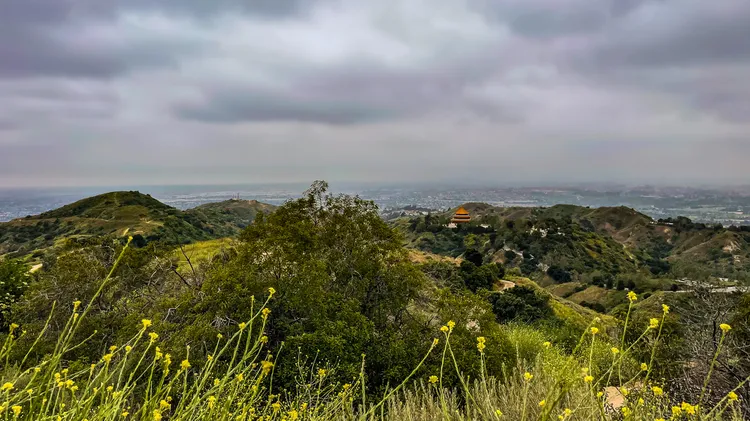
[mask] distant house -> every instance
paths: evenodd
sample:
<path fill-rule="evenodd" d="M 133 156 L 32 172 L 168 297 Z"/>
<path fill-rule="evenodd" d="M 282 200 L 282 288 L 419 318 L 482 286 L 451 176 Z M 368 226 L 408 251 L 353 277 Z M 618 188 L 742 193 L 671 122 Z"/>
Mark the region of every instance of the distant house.
<path fill-rule="evenodd" d="M 453 224 L 456 224 L 467 223 L 471 222 L 471 217 L 468 211 L 463 207 L 459 207 L 459 208 L 456 212 L 452 218 L 450 222 Z"/>

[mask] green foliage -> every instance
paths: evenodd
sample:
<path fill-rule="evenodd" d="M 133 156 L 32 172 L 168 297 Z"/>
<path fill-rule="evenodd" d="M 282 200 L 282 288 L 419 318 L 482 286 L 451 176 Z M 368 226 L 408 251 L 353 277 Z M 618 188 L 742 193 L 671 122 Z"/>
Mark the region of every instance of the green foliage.
<path fill-rule="evenodd" d="M 513 321 L 529 323 L 542 319 L 551 315 L 551 309 L 548 303 L 549 299 L 548 297 L 527 286 L 516 286 L 500 293 L 494 293 L 489 296 L 489 301 L 492 306 L 493 311 L 497 318 L 498 322 L 505 323 Z"/>
<path fill-rule="evenodd" d="M 11 307 L 21 296 L 27 288 L 31 279 L 28 271 L 29 269 L 27 265 L 18 260 L 0 260 L 0 329 L 5 330 L 9 323 L 8 317 Z"/>

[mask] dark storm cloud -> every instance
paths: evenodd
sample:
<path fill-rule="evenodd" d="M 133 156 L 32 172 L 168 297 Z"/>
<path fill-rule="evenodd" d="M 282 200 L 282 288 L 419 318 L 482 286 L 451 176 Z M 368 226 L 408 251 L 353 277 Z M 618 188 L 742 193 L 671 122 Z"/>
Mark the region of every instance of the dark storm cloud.
<path fill-rule="evenodd" d="M 304 10 L 302 5 L 309 3 L 299 0 L 280 1 L 276 0 L 86 0 L 4 0 L 0 12 L 0 77 L 23 77 L 36 75 L 49 76 L 53 75 L 98 78 L 111 78 L 135 68 L 175 65 L 178 57 L 193 49 L 200 49 L 202 45 L 177 45 L 173 42 L 154 39 L 147 43 L 134 43 L 130 45 L 102 45 L 95 39 L 87 39 L 85 34 L 75 37 L 76 31 L 92 23 L 111 23 L 123 13 L 156 13 L 175 18 L 180 17 L 204 22 L 219 14 L 235 13 L 260 18 L 277 18 L 296 15 Z"/>
<path fill-rule="evenodd" d="M 681 7 L 675 2 L 646 5 L 642 9 L 638 9 L 621 21 L 617 22 L 598 39 L 593 41 L 594 47 L 588 58 L 594 63 L 604 68 L 619 66 L 688 66 L 706 64 L 750 62 L 750 1 L 727 0 L 718 2 L 690 2 Z"/>

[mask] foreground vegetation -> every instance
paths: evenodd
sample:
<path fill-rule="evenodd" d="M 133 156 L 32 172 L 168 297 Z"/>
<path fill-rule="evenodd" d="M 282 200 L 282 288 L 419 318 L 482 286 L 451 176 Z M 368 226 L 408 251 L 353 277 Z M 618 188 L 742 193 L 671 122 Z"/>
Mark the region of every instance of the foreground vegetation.
<path fill-rule="evenodd" d="M 159 333 L 152 331 L 152 320 L 142 319 L 137 333 L 122 344 L 111 345 L 100 359 L 87 367 L 68 367 L 64 356 L 79 346 L 73 339 L 92 306 L 107 285 L 124 251 L 87 305 L 77 300 L 52 353 L 38 363 L 23 368 L 31 348 L 18 365 L 10 366 L 7 361 L 18 337 L 26 334 L 13 324 L 0 352 L 6 364 L 2 374 L 0 413 L 6 420 L 106 420 L 133 419 L 158 421 L 168 419 L 199 420 L 400 419 L 580 419 L 743 419 L 736 393 L 750 378 L 745 380 L 713 405 L 703 405 L 711 370 L 698 397 L 694 401 L 674 405 L 661 387 L 651 380 L 653 357 L 669 307 L 664 305 L 661 319 L 652 319 L 636 341 L 621 348 L 612 347 L 608 366 L 602 371 L 597 370 L 594 357 L 600 332 L 596 318 L 582 336 L 572 354 L 566 357 L 548 341 L 542 344 L 543 349 L 534 361 L 519 361 L 518 367 L 509 367 L 504 380 L 488 377 L 485 370 L 487 348 L 495 346 L 484 337 L 476 337 L 476 358 L 480 365 L 480 376 L 472 381 L 459 368 L 451 340 L 456 324 L 452 320 L 440 328 L 421 361 L 399 385 L 385 388 L 383 397 L 367 394 L 364 368 L 347 384 L 329 381 L 336 367 L 297 364 L 296 386 L 292 391 L 273 387 L 277 358 L 268 351 L 267 325 L 272 312 L 267 305 L 277 291 L 269 287 L 266 301 L 256 306 L 255 298 L 250 299 L 251 317 L 227 337 L 217 334 L 212 350 L 196 369 L 188 348 L 180 363 L 161 350 Z M 634 376 L 626 365 L 630 351 L 646 336 L 654 337 L 651 361 L 642 363 Z M 440 353 L 440 370 L 433 373 L 421 371 L 424 361 L 434 352 Z M 612 381 L 617 381 L 623 402 L 613 406 L 604 387 Z M 454 389 L 443 386 L 443 380 L 450 369 L 458 377 L 458 386 Z M 731 325 L 721 324 L 722 335 L 714 359 L 718 356 Z M 629 311 L 637 297 L 631 293 Z"/>
<path fill-rule="evenodd" d="M 464 253 L 460 263 L 440 258 L 413 262 L 400 234 L 381 219 L 374 204 L 355 197 L 328 195 L 325 184 L 316 182 L 303 198 L 287 203 L 268 215 L 262 213 L 234 240 L 180 247 L 170 243 L 99 237 L 46 256 L 42 268 L 30 275 L 19 261 L 0 262 L 2 306 L 0 368 L 0 418 L 33 420 L 314 419 L 487 419 L 535 420 L 560 419 L 742 419 L 747 412 L 750 361 L 747 357 L 749 308 L 746 296 L 659 292 L 650 296 L 622 290 L 621 301 L 608 316 L 553 295 L 511 267 L 486 260 L 482 253 Z"/>

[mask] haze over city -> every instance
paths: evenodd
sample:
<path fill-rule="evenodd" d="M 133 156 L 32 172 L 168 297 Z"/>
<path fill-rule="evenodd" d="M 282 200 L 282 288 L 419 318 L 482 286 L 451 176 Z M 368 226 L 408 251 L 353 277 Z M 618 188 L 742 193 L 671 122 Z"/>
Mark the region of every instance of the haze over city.
<path fill-rule="evenodd" d="M 746 82 L 750 69 L 750 1 L 546 0 L 355 1 L 351 0 L 271 1 L 5 0 L 0 17 L 0 181 L 1 187 L 298 182 L 320 179 L 367 182 L 448 182 L 522 184 L 604 181 L 662 184 L 747 184 L 750 87 Z"/>

